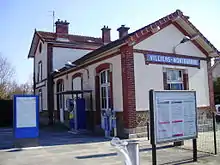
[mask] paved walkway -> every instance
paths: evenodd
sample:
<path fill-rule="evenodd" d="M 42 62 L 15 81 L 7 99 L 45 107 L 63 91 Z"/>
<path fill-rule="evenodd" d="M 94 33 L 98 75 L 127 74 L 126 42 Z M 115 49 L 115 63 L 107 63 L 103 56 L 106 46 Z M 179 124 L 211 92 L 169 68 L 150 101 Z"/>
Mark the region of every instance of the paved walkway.
<path fill-rule="evenodd" d="M 116 151 L 110 144 L 108 140 L 101 137 L 93 137 L 86 135 L 81 136 L 70 134 L 66 132 L 45 132 L 41 133 L 40 145 L 41 143 L 42 147 L 38 148 L 26 149 L 20 150 L 10 149 L 10 142 L 12 138 L 11 130 L 0 130 L 0 147 L 2 148 L 0 151 L 0 165 L 37 165 L 41 164 L 52 165 L 114 165 L 122 165 L 123 163 L 122 159 L 118 156 Z M 192 151 L 176 148 L 169 148 L 159 147 L 157 152 L 158 164 L 180 164 L 180 160 L 186 160 L 190 164 L 196 164 L 189 161 L 192 157 Z M 145 139 L 140 139 L 140 161 L 141 165 L 147 164 L 151 164 L 151 147 L 148 140 L 147 142 Z M 197 164 L 211 164 L 215 165 L 215 163 L 219 164 L 220 158 L 218 157 L 202 157 L 207 155 L 208 154 L 198 153 L 201 158 Z M 3 139 L 6 143 L 2 143 Z"/>

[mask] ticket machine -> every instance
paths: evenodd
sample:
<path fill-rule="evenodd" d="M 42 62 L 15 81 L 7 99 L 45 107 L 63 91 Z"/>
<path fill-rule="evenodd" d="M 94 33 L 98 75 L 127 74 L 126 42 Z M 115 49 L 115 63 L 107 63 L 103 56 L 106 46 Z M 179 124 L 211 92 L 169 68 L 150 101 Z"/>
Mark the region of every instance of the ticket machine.
<path fill-rule="evenodd" d="M 81 129 L 86 129 L 86 116 L 85 103 L 85 99 L 83 98 L 77 98 L 75 99 L 68 99 L 67 102 L 67 106 L 69 113 L 69 122 L 70 128 L 72 131 L 83 130 Z"/>
<path fill-rule="evenodd" d="M 112 130 L 114 135 L 112 136 L 116 137 L 117 136 L 116 123 L 116 112 L 113 110 L 110 109 L 102 111 L 102 124 L 101 124 L 103 129 L 105 130 L 105 137 L 110 137 L 111 132 Z"/>

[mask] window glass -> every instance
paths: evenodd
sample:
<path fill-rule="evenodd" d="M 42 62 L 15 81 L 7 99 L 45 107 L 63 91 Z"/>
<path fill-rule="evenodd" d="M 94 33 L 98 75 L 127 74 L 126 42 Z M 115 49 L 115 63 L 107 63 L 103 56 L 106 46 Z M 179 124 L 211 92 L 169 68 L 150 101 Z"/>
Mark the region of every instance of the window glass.
<path fill-rule="evenodd" d="M 39 48 L 39 53 L 43 52 L 42 51 L 42 43 L 40 43 Z"/>
<path fill-rule="evenodd" d="M 184 90 L 183 79 L 183 72 L 182 70 L 174 69 L 167 69 L 167 78 L 168 90 Z"/>
<path fill-rule="evenodd" d="M 37 78 L 37 80 L 38 82 L 42 80 L 42 63 L 41 60 L 38 64 Z"/>
<path fill-rule="evenodd" d="M 106 72 L 104 71 L 105 72 L 101 72 L 101 77 L 100 75 L 101 79 L 101 84 L 105 83 L 106 81 Z"/>
<path fill-rule="evenodd" d="M 107 74 L 107 82 L 110 82 L 110 71 L 108 69 Z"/>
<path fill-rule="evenodd" d="M 82 78 L 80 77 L 76 77 L 72 79 L 72 89 L 75 90 L 82 90 Z M 81 98 L 82 98 L 82 94 L 78 94 L 78 97 Z M 77 95 L 74 95 L 74 99 L 76 96 Z"/>
<path fill-rule="evenodd" d="M 106 88 L 105 87 L 101 87 L 101 97 L 103 97 L 101 98 L 106 97 Z"/>
<path fill-rule="evenodd" d="M 58 106 L 59 109 L 63 108 L 64 100 L 64 96 L 60 94 L 56 97 L 58 97 L 58 103 L 59 101 Z M 58 83 L 57 86 L 57 92 L 61 92 L 64 91 L 64 86 L 63 81 L 62 81 Z"/>

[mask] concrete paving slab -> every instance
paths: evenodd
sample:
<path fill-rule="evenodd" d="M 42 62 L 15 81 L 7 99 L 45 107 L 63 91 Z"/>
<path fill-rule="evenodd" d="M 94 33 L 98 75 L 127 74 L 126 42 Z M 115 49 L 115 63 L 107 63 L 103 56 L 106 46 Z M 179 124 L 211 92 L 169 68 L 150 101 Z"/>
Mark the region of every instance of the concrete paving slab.
<path fill-rule="evenodd" d="M 27 149 L 4 149 L 0 150 L 0 165 L 31 165 L 40 165 L 44 164 L 49 165 L 101 165 L 117 165 L 124 164 L 121 157 L 119 157 L 115 149 L 110 145 L 110 141 L 106 139 L 100 137 L 82 136 L 77 136 L 63 132 L 61 133 L 46 133 L 41 136 L 41 141 L 42 147 Z M 220 158 L 211 156 L 213 157 L 200 158 L 198 163 L 192 163 L 192 151 L 188 150 L 180 149 L 179 147 L 171 148 L 169 143 L 167 148 L 158 144 L 157 159 L 159 164 L 176 164 L 185 163 L 185 161 L 189 164 L 209 164 L 218 163 L 219 165 Z M 140 151 L 140 160 L 141 164 L 151 164 L 151 146 L 149 142 L 144 138 L 139 139 Z M 2 138 L 1 135 L 7 136 L 11 136 L 10 133 L 0 133 L 0 139 Z M 201 152 L 197 154 L 200 156 L 209 156 Z"/>

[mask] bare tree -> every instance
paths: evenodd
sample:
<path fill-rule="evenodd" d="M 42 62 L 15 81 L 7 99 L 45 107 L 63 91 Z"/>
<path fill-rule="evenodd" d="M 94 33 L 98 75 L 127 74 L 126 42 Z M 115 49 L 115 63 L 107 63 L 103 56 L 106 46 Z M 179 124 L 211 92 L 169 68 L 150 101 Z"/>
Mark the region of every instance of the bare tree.
<path fill-rule="evenodd" d="M 0 99 L 5 99 L 7 96 L 7 92 L 10 87 L 9 86 L 10 83 L 13 78 L 15 72 L 14 68 L 13 68 L 8 60 L 0 54 Z"/>

